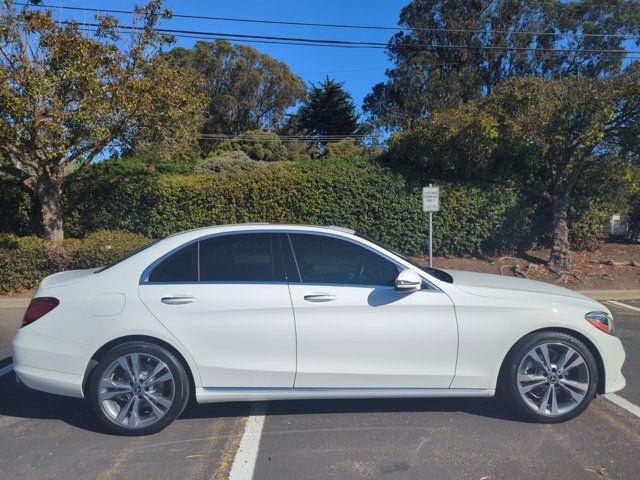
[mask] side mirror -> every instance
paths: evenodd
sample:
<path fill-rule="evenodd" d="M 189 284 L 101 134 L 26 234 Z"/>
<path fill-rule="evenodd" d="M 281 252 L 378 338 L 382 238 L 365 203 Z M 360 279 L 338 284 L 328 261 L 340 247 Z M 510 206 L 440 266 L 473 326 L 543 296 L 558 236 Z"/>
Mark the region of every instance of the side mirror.
<path fill-rule="evenodd" d="M 395 284 L 395 290 L 403 292 L 412 292 L 420 290 L 422 286 L 422 278 L 414 271 L 410 269 L 405 269 L 399 273 L 396 279 Z"/>

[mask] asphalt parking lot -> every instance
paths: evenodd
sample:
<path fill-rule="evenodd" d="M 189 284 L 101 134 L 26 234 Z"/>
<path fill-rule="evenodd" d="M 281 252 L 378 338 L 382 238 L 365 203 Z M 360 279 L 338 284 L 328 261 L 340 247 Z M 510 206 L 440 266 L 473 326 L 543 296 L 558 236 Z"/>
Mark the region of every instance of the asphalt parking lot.
<path fill-rule="evenodd" d="M 640 418 L 600 396 L 582 416 L 561 425 L 540 425 L 521 422 L 494 399 L 471 399 L 272 402 L 262 406 L 241 403 L 189 407 L 180 419 L 159 434 L 132 439 L 108 434 L 94 420 L 86 402 L 32 391 L 16 383 L 12 371 L 0 377 L 0 478 L 85 479 L 143 478 L 228 479 L 233 467 L 233 477 L 258 479 L 365 478 L 440 479 L 587 478 L 636 479 L 640 470 Z M 617 395 L 640 407 L 640 311 L 609 304 L 615 315 L 617 331 L 628 353 L 624 370 L 628 386 Z M 0 308 L 0 368 L 10 362 L 10 342 L 22 316 L 23 308 Z M 243 465 L 242 454 L 260 444 L 255 464 Z M 259 408 L 266 408 L 263 426 L 254 431 L 257 416 L 249 416 Z M 622 303 L 640 308 L 640 301 L 626 301 Z"/>

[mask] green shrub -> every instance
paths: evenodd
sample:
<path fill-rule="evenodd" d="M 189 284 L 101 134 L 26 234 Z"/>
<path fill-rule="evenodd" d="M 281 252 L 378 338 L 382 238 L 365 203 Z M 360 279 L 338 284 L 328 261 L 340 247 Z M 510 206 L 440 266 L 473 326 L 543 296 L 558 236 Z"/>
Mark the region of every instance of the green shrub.
<path fill-rule="evenodd" d="M 270 162 L 288 160 L 288 151 L 276 133 L 259 130 L 253 131 L 248 131 L 233 139 L 224 141 L 217 146 L 215 155 L 225 151 L 243 151 L 250 159 L 261 161 Z"/>
<path fill-rule="evenodd" d="M 322 161 L 276 162 L 262 168 L 237 173 L 180 175 L 152 172 L 116 177 L 89 168 L 66 189 L 65 198 L 66 215 L 65 226 L 68 235 L 81 237 L 99 229 L 132 231 L 153 238 L 159 238 L 186 229 L 214 224 L 261 221 L 341 225 L 355 229 L 380 240 L 405 253 L 418 254 L 424 251 L 427 240 L 427 216 L 421 210 L 421 186 L 436 181 L 423 176 L 406 177 L 372 160 L 327 160 Z M 448 255 L 475 255 L 518 248 L 526 239 L 529 211 L 516 189 L 508 186 L 494 186 L 438 182 L 443 192 L 442 211 L 435 215 L 435 244 L 437 253 Z"/>
<path fill-rule="evenodd" d="M 195 169 L 195 173 L 236 173 L 248 171 L 268 165 L 268 162 L 251 159 L 247 154 L 242 151 L 235 151 L 221 152 L 214 156 L 206 159 Z"/>
<path fill-rule="evenodd" d="M 82 239 L 65 239 L 62 245 L 54 247 L 47 246 L 41 238 L 34 236 L 28 236 L 20 237 L 13 234 L 0 234 L 0 293 L 9 293 L 34 288 L 45 277 L 58 271 L 74 269 L 90 268 L 107 265 L 123 257 L 128 253 L 149 243 L 150 239 L 140 235 L 126 232 L 106 231 L 97 231 Z"/>
<path fill-rule="evenodd" d="M 360 145 L 352 138 L 346 138 L 337 142 L 330 142 L 325 145 L 324 150 L 324 156 L 328 158 L 341 159 L 363 158 L 366 154 L 365 146 Z"/>
<path fill-rule="evenodd" d="M 34 288 L 40 280 L 49 274 L 54 270 L 54 263 L 46 253 L 44 242 L 41 238 L 33 236 L 19 237 L 13 234 L 0 234 L 0 293 L 9 293 Z"/>
<path fill-rule="evenodd" d="M 548 230 L 549 216 L 514 186 L 466 182 L 443 181 L 422 172 L 401 173 L 373 160 L 361 159 L 324 159 L 266 163 L 260 168 L 234 170 L 231 166 L 222 173 L 166 173 L 144 169 L 126 169 L 111 165 L 98 165 L 87 168 L 66 183 L 63 193 L 66 236 L 81 238 L 99 230 L 116 230 L 137 233 L 149 238 L 160 238 L 186 229 L 224 223 L 249 222 L 281 222 L 342 225 L 374 237 L 405 253 L 414 255 L 424 253 L 427 243 L 427 215 L 421 211 L 421 187 L 430 183 L 440 185 L 442 192 L 442 210 L 434 215 L 435 253 L 441 255 L 479 255 L 523 249 L 545 239 L 539 232 Z M 574 245 L 584 247 L 601 226 L 605 200 L 594 194 L 584 196 L 571 211 L 571 237 Z"/>
<path fill-rule="evenodd" d="M 152 241 L 148 238 L 138 234 L 127 232 L 109 231 L 101 230 L 89 234 L 85 237 L 81 239 L 69 239 L 65 241 L 65 248 L 67 252 L 68 264 L 59 266 L 64 269 L 92 268 L 107 265 L 144 246 Z"/>
<path fill-rule="evenodd" d="M 25 190 L 18 182 L 8 178 L 0 176 L 0 232 L 10 232 L 22 235 L 40 231 L 41 225 L 41 218 L 39 210 L 39 204 L 31 193 Z"/>

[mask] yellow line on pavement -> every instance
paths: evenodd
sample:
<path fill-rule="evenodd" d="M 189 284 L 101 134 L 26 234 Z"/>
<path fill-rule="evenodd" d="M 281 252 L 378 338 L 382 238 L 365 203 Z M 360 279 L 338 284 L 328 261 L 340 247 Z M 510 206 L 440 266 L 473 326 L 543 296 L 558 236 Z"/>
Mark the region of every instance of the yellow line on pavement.
<path fill-rule="evenodd" d="M 219 436 L 221 432 L 226 425 L 226 418 L 215 420 L 209 433 L 208 439 L 198 453 L 196 458 L 198 459 L 193 467 L 189 471 L 184 480 L 193 480 L 202 476 L 206 468 L 211 463 L 211 457 L 216 445 L 223 437 Z"/>
<path fill-rule="evenodd" d="M 105 470 L 98 476 L 96 480 L 109 480 L 117 477 L 121 469 L 124 464 L 131 456 L 135 450 L 143 440 L 143 437 L 137 437 L 130 442 L 127 446 L 118 453 L 115 460 L 110 467 Z"/>
<path fill-rule="evenodd" d="M 608 478 L 606 471 L 603 466 L 593 465 L 591 457 L 576 449 L 574 445 L 558 430 L 558 426 L 550 424 L 545 424 L 544 427 L 562 448 L 567 452 L 569 457 L 585 471 L 585 477 L 587 472 L 591 472 L 598 476 L 598 478 Z"/>
<path fill-rule="evenodd" d="M 602 419 L 610 423 L 614 428 L 623 433 L 633 441 L 638 444 L 640 444 L 640 432 L 628 426 L 613 415 L 609 410 L 604 408 L 600 405 L 596 403 L 592 407 L 593 412 Z"/>
<path fill-rule="evenodd" d="M 225 446 L 224 451 L 217 468 L 212 475 L 212 480 L 227 480 L 237 450 L 240 444 L 246 424 L 248 420 L 248 416 L 243 417 L 239 417 L 235 420 L 233 429 L 228 438 Z"/>

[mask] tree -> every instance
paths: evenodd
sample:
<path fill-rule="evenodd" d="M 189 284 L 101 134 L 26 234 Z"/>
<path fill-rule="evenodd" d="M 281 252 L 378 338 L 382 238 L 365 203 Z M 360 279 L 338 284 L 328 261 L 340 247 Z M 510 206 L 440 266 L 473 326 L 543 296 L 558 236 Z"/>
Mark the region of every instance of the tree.
<path fill-rule="evenodd" d="M 156 53 L 171 39 L 153 30 L 159 20 L 170 16 L 170 12 L 162 11 L 160 0 L 154 0 L 142 7 L 137 7 L 134 19 L 135 30 L 121 35 L 116 18 L 97 15 L 98 26 L 94 37 L 86 36 L 76 22 L 55 22 L 51 11 L 34 11 L 26 7 L 17 11 L 11 0 L 4 0 L 0 19 L 0 172 L 18 180 L 28 189 L 35 193 L 40 201 L 45 238 L 47 242 L 60 242 L 63 238 L 63 215 L 60 197 L 64 179 L 88 164 L 108 149 L 127 148 L 136 143 L 138 137 L 158 135 L 168 139 L 184 133 L 184 125 L 199 116 L 198 105 L 200 101 L 194 75 L 168 66 Z"/>
<path fill-rule="evenodd" d="M 407 129 L 435 111 L 454 107 L 460 103 L 478 98 L 493 91 L 495 87 L 508 78 L 531 75 L 550 79 L 569 74 L 580 74 L 594 78 L 619 73 L 623 65 L 624 53 L 598 53 L 597 50 L 621 50 L 637 41 L 623 36 L 636 34 L 640 20 L 640 11 L 632 2 L 613 0 L 607 2 L 548 0 L 489 0 L 414 0 L 401 10 L 399 24 L 406 29 L 393 36 L 389 42 L 388 55 L 395 66 L 387 71 L 388 81 L 376 85 L 365 99 L 363 109 L 379 128 Z M 581 54 L 543 49 L 589 50 L 593 53 Z M 440 49 L 431 45 L 444 45 Z"/>
<path fill-rule="evenodd" d="M 550 228 L 552 240 L 549 267 L 560 275 L 570 271 L 570 255 L 568 214 L 576 188 L 585 186 L 580 182 L 591 181 L 590 188 L 599 189 L 598 178 L 602 178 L 602 173 L 617 166 L 637 164 L 640 157 L 640 64 L 633 64 L 623 74 L 594 80 L 578 74 L 552 81 L 533 77 L 508 80 L 483 99 L 469 102 L 449 110 L 435 113 L 421 126 L 410 132 L 393 136 L 389 155 L 430 169 L 433 173 L 457 177 L 480 177 L 493 182 L 516 181 L 525 191 L 547 203 L 551 210 Z"/>
<path fill-rule="evenodd" d="M 292 130 L 303 131 L 315 136 L 338 135 L 351 135 L 357 133 L 359 129 L 358 117 L 351 95 L 344 89 L 343 84 L 328 78 L 319 85 L 313 85 L 308 94 L 303 104 L 295 115 L 291 117 L 290 123 Z M 325 144 L 327 142 L 323 141 L 319 143 Z"/>
<path fill-rule="evenodd" d="M 302 79 L 292 73 L 286 64 L 258 51 L 254 48 L 242 45 L 232 45 L 223 39 L 214 42 L 198 41 L 192 49 L 175 48 L 165 54 L 165 58 L 173 65 L 192 69 L 200 73 L 203 78 L 202 89 L 208 98 L 205 123 L 202 131 L 206 134 L 218 133 L 231 134 L 239 134 L 251 130 L 276 128 L 282 124 L 286 110 L 304 98 L 306 87 Z"/>

